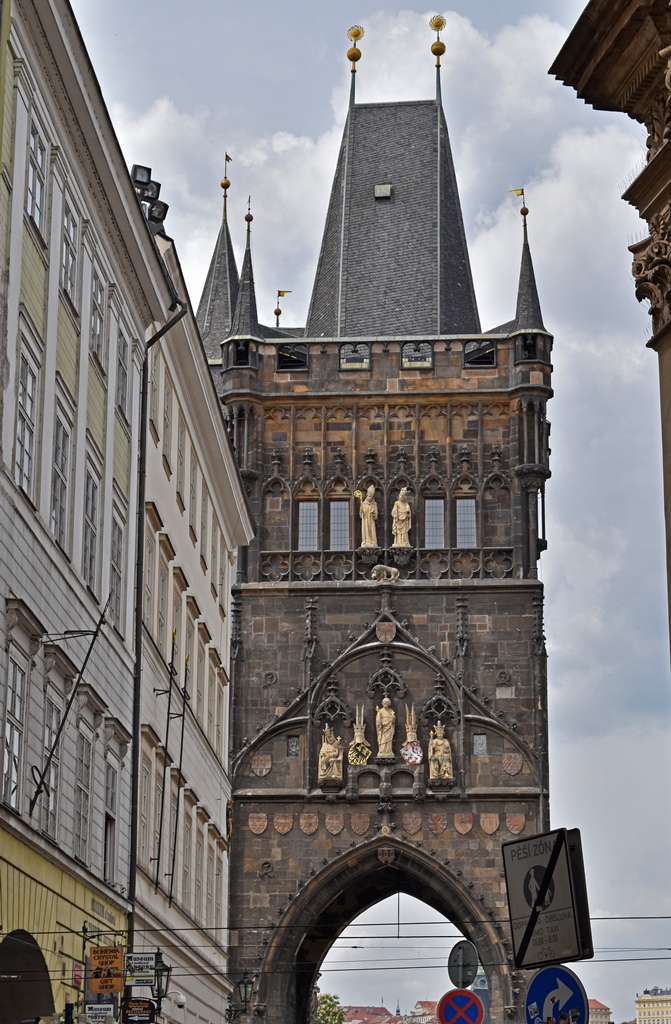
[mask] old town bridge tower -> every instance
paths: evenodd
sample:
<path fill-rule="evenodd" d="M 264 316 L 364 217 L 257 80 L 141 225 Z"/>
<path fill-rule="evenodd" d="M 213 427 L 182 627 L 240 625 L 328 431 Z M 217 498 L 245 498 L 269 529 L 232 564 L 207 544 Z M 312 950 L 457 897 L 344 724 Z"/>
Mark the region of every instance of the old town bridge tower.
<path fill-rule="evenodd" d="M 508 838 L 548 827 L 546 680 L 542 587 L 536 570 L 543 541 L 544 486 L 549 474 L 546 405 L 551 393 L 551 337 L 543 325 L 523 213 L 521 267 L 515 314 L 510 322 L 483 333 L 479 322 L 451 151 L 438 85 L 436 99 L 417 102 L 351 104 L 338 159 L 306 327 L 288 331 L 258 322 L 247 217 L 247 246 L 239 274 L 224 216 L 198 314 L 257 526 L 256 540 L 242 553 L 232 629 L 231 770 L 234 790 L 230 888 L 231 972 L 234 981 L 246 971 L 256 979 L 251 1013 L 270 1024 L 307 1023 L 314 980 L 334 939 L 360 912 L 398 890 L 415 896 L 445 914 L 477 946 L 490 988 L 492 1020 L 525 1017 L 511 960 L 500 846 Z M 360 55 L 353 29 L 352 67 Z"/>

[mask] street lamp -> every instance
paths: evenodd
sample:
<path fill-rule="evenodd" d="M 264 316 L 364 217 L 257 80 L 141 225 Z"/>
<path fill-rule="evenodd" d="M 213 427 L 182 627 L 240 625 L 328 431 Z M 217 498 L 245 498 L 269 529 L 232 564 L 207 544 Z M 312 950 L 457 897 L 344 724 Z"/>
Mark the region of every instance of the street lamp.
<path fill-rule="evenodd" d="M 157 1013 L 160 1014 L 163 999 L 166 997 L 169 987 L 170 977 L 173 969 L 171 965 L 167 965 L 163 960 L 160 948 L 157 948 L 155 959 L 155 979 L 152 987 L 152 994 L 156 1001 L 157 1005 Z"/>
<path fill-rule="evenodd" d="M 253 982 L 246 970 L 237 985 L 241 1005 L 234 1004 L 231 995 L 228 996 L 228 1007 L 225 1013 L 225 1018 L 227 1022 L 231 1022 L 247 1011 L 253 992 Z"/>

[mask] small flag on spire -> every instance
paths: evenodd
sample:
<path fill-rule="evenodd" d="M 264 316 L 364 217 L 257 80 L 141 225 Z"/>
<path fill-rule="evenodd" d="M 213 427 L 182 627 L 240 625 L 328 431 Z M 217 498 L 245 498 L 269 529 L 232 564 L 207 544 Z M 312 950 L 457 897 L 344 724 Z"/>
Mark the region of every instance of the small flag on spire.
<path fill-rule="evenodd" d="M 232 160 L 232 158 L 226 151 L 225 156 L 225 162 L 231 162 Z"/>
<path fill-rule="evenodd" d="M 287 294 L 291 294 L 291 290 L 278 290 L 278 297 L 283 297 Z"/>
<path fill-rule="evenodd" d="M 519 197 L 525 196 L 524 195 L 524 189 L 510 189 L 512 190 L 508 190 L 509 194 L 514 194 Z"/>

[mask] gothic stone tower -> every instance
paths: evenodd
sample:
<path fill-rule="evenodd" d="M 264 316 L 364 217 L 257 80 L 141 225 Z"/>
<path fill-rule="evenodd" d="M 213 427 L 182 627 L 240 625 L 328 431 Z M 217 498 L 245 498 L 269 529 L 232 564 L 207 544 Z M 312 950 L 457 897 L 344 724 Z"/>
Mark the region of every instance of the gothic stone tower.
<path fill-rule="evenodd" d="M 399 890 L 416 896 L 448 916 L 477 947 L 489 981 L 493 1021 L 524 1016 L 510 955 L 500 845 L 506 838 L 547 828 L 546 662 L 543 631 L 543 588 L 537 577 L 544 484 L 549 475 L 546 403 L 551 394 L 551 339 L 542 322 L 525 225 L 515 319 L 483 334 L 477 311 L 447 129 L 438 92 L 436 101 L 351 105 L 335 176 L 306 330 L 268 328 L 258 322 L 249 238 L 239 279 L 224 219 L 198 317 L 212 360 L 221 347 L 221 391 L 257 525 L 256 541 L 245 552 L 235 598 L 231 735 L 234 821 L 231 848 L 231 975 L 234 982 L 245 970 L 255 977 L 254 1013 L 270 1024 L 307 1023 L 314 980 L 333 940 L 361 911 Z"/>

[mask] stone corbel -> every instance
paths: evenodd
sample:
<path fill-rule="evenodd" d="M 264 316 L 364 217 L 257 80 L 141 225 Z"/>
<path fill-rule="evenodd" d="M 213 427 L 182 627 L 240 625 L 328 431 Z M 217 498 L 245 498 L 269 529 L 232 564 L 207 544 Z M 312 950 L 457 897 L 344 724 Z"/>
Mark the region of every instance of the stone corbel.
<path fill-rule="evenodd" d="M 653 321 L 653 330 L 655 334 L 671 320 L 671 245 L 670 232 L 671 208 L 668 203 L 660 213 L 653 215 L 650 221 L 650 236 L 630 247 L 633 257 L 632 271 L 635 281 L 635 295 L 640 302 L 646 299 L 651 303 L 649 311 Z"/>

